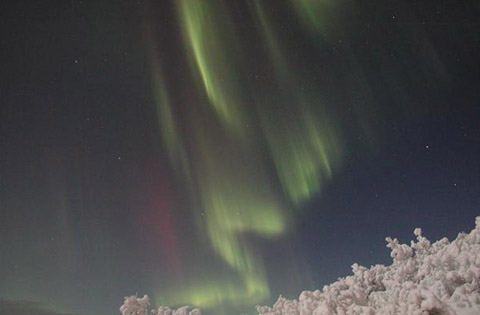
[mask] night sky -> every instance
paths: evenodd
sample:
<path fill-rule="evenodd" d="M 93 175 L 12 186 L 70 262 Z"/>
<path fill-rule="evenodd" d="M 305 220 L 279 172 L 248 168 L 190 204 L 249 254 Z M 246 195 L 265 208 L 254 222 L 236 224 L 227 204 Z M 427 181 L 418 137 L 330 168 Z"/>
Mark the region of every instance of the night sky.
<path fill-rule="evenodd" d="M 148 294 L 155 305 L 194 305 L 209 314 L 253 314 L 253 305 L 274 303 L 279 294 L 293 299 L 303 290 L 319 289 L 350 272 L 350 265 L 391 264 L 384 237 L 392 236 L 409 243 L 415 227 L 423 227 L 424 235 L 433 240 L 471 230 L 480 208 L 480 7 L 477 1 L 397 1 L 298 0 L 6 1 L 0 3 L 0 137 L 0 313 L 12 315 L 117 314 L 125 295 Z"/>

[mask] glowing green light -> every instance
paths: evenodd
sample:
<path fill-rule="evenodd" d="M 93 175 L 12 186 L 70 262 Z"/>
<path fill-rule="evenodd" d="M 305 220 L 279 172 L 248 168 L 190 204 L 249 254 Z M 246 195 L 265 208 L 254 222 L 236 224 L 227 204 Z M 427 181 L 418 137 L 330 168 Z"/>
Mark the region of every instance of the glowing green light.
<path fill-rule="evenodd" d="M 265 134 L 277 171 L 279 179 L 290 200 L 297 205 L 321 191 L 323 183 L 332 176 L 332 168 L 340 163 L 342 152 L 341 141 L 337 129 L 333 127 L 335 123 L 332 119 L 326 116 L 320 118 L 316 109 L 324 106 L 313 100 L 305 101 L 303 96 L 297 92 L 301 89 L 295 79 L 296 75 L 289 66 L 273 27 L 268 18 L 260 1 L 255 1 L 255 15 L 260 23 L 262 32 L 270 55 L 272 65 L 278 76 L 279 91 L 283 96 L 282 101 L 275 105 L 275 110 L 265 111 L 262 117 L 262 129 Z M 292 0 L 295 8 L 303 18 L 312 23 L 316 23 L 319 12 L 328 2 L 318 0 L 304 0 L 298 1 Z M 267 98 L 264 102 L 266 107 L 271 106 L 271 101 Z"/>
<path fill-rule="evenodd" d="M 270 295 L 262 261 L 259 257 L 254 256 L 248 243 L 243 239 L 243 235 L 248 232 L 270 237 L 279 236 L 286 228 L 286 220 L 281 206 L 276 197 L 272 192 L 265 174 L 255 169 L 254 159 L 250 159 L 244 156 L 240 159 L 241 153 L 233 147 L 227 147 L 219 151 L 208 147 L 209 141 L 205 140 L 202 145 L 202 160 L 201 189 L 201 196 L 206 213 L 205 224 L 209 238 L 214 249 L 227 264 L 241 275 L 243 283 L 241 285 L 243 295 L 256 300 L 265 298 Z M 250 156 L 256 155 L 253 150 Z"/>
<path fill-rule="evenodd" d="M 259 22 L 261 26 L 260 30 L 262 32 L 268 47 L 268 52 L 270 56 L 273 65 L 278 74 L 282 78 L 286 78 L 288 75 L 288 68 L 286 60 L 282 53 L 281 47 L 276 37 L 272 27 L 269 22 L 260 1 L 255 1 L 255 11 L 254 13 Z"/>
<path fill-rule="evenodd" d="M 301 119 L 291 122 L 285 122 L 285 126 L 280 130 L 275 126 L 278 121 L 270 121 L 269 126 L 265 128 L 268 141 L 277 170 L 280 181 L 290 199 L 296 204 L 298 204 L 310 198 L 321 190 L 323 183 L 332 176 L 332 168 L 340 163 L 341 160 L 342 150 L 337 131 L 327 119 L 322 120 L 306 112 Z M 284 132 L 286 128 L 288 132 Z"/>
<path fill-rule="evenodd" d="M 191 106 L 192 116 L 184 120 L 193 131 L 179 132 L 159 62 L 154 59 L 153 68 L 153 81 L 163 139 L 173 163 L 181 163 L 196 209 L 203 214 L 197 217 L 200 231 L 204 233 L 216 256 L 222 259 L 225 270 L 208 280 L 172 289 L 159 295 L 159 303 L 174 305 L 188 304 L 207 309 L 222 304 L 255 304 L 270 296 L 270 290 L 262 258 L 247 240 L 250 234 L 273 238 L 277 237 L 286 231 L 288 223 L 285 204 L 299 204 L 317 194 L 340 162 L 342 154 L 341 140 L 334 120 L 326 115 L 319 115 L 325 105 L 315 101 L 304 101 L 296 75 L 283 52 L 276 30 L 258 1 L 255 0 L 254 15 L 258 20 L 277 81 L 273 91 L 282 94 L 275 105 L 267 96 L 264 104 L 260 102 L 257 95 L 249 95 L 257 103 L 259 116 L 254 129 L 260 137 L 245 128 L 245 115 L 242 84 L 238 78 L 239 64 L 234 57 L 237 53 L 232 26 L 223 0 L 177 0 L 178 15 L 181 25 L 187 53 L 198 89 L 206 97 Z M 302 16 L 310 23 L 319 7 L 314 1 L 300 0 L 295 6 Z M 267 170 L 264 164 L 267 159 L 273 160 L 276 170 Z M 258 150 L 266 143 L 268 153 Z M 189 143 L 188 150 L 184 143 Z"/>
<path fill-rule="evenodd" d="M 222 1 L 186 0 L 179 0 L 178 9 L 184 36 L 194 68 L 199 75 L 200 80 L 214 110 L 221 122 L 230 127 L 241 128 L 241 114 L 238 93 L 238 81 L 236 76 L 233 57 L 234 53 L 233 32 L 224 9 Z"/>
<path fill-rule="evenodd" d="M 227 302 L 233 305 L 244 305 L 250 303 L 257 303 L 262 301 L 269 294 L 268 287 L 254 276 L 250 276 L 246 281 L 246 287 L 239 287 L 237 283 L 216 277 L 214 281 L 205 280 L 200 284 L 189 286 L 187 290 L 182 290 L 177 293 L 174 289 L 172 294 L 159 296 L 157 299 L 159 304 L 180 305 L 194 305 L 201 308 L 206 309 L 212 308 L 212 306 L 220 305 Z"/>
<path fill-rule="evenodd" d="M 332 27 L 332 17 L 331 17 L 333 8 L 339 5 L 340 0 L 290 0 L 291 4 L 296 11 L 302 23 L 311 30 L 317 32 L 323 32 L 327 30 Z"/>
<path fill-rule="evenodd" d="M 163 73 L 160 61 L 155 50 L 150 46 L 152 87 L 156 108 L 157 116 L 163 142 L 172 163 L 178 166 L 181 171 L 186 178 L 190 180 L 190 172 L 187 160 L 186 148 L 177 128 L 175 119 L 168 93 L 166 83 L 163 77 Z"/>

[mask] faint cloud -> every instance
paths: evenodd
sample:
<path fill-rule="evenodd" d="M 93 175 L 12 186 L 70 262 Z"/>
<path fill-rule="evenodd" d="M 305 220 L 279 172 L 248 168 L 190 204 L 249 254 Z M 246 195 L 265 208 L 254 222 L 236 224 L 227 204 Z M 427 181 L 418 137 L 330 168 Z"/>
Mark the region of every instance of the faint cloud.
<path fill-rule="evenodd" d="M 0 299 L 0 314 L 11 315 L 75 315 L 73 314 L 59 313 L 54 311 L 43 308 L 41 304 L 37 302 L 25 300 L 20 300 L 12 301 L 4 300 Z"/>

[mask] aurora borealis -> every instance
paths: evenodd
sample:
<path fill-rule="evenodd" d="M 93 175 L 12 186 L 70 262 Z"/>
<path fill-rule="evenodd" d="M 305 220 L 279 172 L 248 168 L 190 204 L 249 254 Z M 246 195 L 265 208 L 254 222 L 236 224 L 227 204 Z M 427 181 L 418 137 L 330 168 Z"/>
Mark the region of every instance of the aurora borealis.
<path fill-rule="evenodd" d="M 39 305 L 55 314 L 115 314 L 125 295 L 148 293 L 156 305 L 193 305 L 210 314 L 251 314 L 255 304 L 271 303 L 279 294 L 297 296 L 300 290 L 319 288 L 347 272 L 354 261 L 364 265 L 389 259 L 378 240 L 391 234 L 407 237 L 416 225 L 424 226 L 433 239 L 468 227 L 480 210 L 480 95 L 477 87 L 480 83 L 478 5 L 468 0 L 462 8 L 447 0 L 432 4 L 422 1 L 364 2 L 339 0 L 168 0 L 160 1 L 76 1 L 45 4 L 2 3 L 3 47 L 1 138 L 0 300 L 26 306 Z"/>
<path fill-rule="evenodd" d="M 319 193 L 322 185 L 332 174 L 334 165 L 340 164 L 342 140 L 335 128 L 336 122 L 326 115 L 323 104 L 305 93 L 299 94 L 298 83 L 286 60 L 279 50 L 274 34 L 259 1 L 251 11 L 251 21 L 268 30 L 258 36 L 270 45 L 265 53 L 272 68 L 279 78 L 273 89 L 281 91 L 285 98 L 272 104 L 265 95 L 271 90 L 252 91 L 241 74 L 243 68 L 252 66 L 233 50 L 241 50 L 242 46 L 234 40 L 239 27 L 229 17 L 224 1 L 179 1 L 175 7 L 181 25 L 184 44 L 183 48 L 191 68 L 191 79 L 197 95 L 194 103 L 189 103 L 187 117 L 175 117 L 175 105 L 170 101 L 166 80 L 162 78 L 158 51 L 152 53 L 154 89 L 157 99 L 163 138 L 173 165 L 182 160 L 178 176 L 188 184 L 190 197 L 197 202 L 192 207 L 197 213 L 198 227 L 206 233 L 209 244 L 219 257 L 230 267 L 225 276 L 217 274 L 218 282 L 208 285 L 206 289 L 192 287 L 191 293 L 175 293 L 172 302 L 164 298 L 166 304 L 193 304 L 203 308 L 209 308 L 225 302 L 233 304 L 256 304 L 270 296 L 270 290 L 261 255 L 254 253 L 246 234 L 276 239 L 285 233 L 291 220 L 287 219 L 298 205 Z M 277 113 L 271 110 L 273 105 L 278 107 Z M 273 164 L 274 168 L 268 171 L 268 164 Z M 151 34 L 150 41 L 155 41 L 155 36 Z"/>

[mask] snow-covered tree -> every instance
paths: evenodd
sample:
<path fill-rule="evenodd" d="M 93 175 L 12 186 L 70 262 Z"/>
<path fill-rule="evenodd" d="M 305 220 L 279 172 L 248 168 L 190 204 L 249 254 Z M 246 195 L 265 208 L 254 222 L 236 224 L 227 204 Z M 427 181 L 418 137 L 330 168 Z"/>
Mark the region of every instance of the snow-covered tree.
<path fill-rule="evenodd" d="M 297 300 L 289 300 L 280 296 L 273 306 L 257 306 L 258 315 L 460 315 L 480 315 L 480 215 L 476 219 L 476 227 L 469 233 L 459 233 L 456 239 L 451 242 L 444 238 L 432 244 L 423 234 L 420 228 L 415 229 L 416 241 L 411 241 L 410 245 L 400 244 L 396 238 L 385 238 L 393 260 L 391 266 L 377 265 L 367 268 L 353 263 L 352 268 L 353 274 L 324 287 L 320 290 L 302 292 Z M 148 315 L 150 303 L 148 297 L 139 298 L 131 296 L 126 298 L 120 310 L 123 315 Z M 199 310 L 185 306 L 175 310 L 165 306 L 149 312 L 155 315 L 201 315 Z"/>
<path fill-rule="evenodd" d="M 157 315 L 201 315 L 200 310 L 192 308 L 188 306 L 183 306 L 176 310 L 171 309 L 170 307 L 162 306 L 156 309 L 149 310 L 150 303 L 149 298 L 146 294 L 142 298 L 138 298 L 136 295 L 134 296 L 125 297 L 124 304 L 120 307 L 120 311 L 122 315 L 150 315 L 148 314 Z"/>
<path fill-rule="evenodd" d="M 365 314 L 390 315 L 480 315 L 480 217 L 476 217 L 476 228 L 468 234 L 462 233 L 451 243 L 445 238 L 433 243 L 423 236 L 421 229 L 415 229 L 416 242 L 412 241 L 410 245 L 400 244 L 397 239 L 386 237 L 387 247 L 391 249 L 392 265 L 388 266 L 378 265 L 367 268 L 354 264 L 352 267 L 353 275 L 341 278 L 336 282 L 324 287 L 322 291 L 305 291 L 301 293 L 298 300 L 290 300 L 280 297 L 272 307 L 263 306 L 257 307 L 258 315 L 332 315 L 336 314 L 355 315 Z"/>

